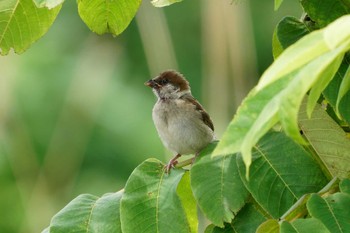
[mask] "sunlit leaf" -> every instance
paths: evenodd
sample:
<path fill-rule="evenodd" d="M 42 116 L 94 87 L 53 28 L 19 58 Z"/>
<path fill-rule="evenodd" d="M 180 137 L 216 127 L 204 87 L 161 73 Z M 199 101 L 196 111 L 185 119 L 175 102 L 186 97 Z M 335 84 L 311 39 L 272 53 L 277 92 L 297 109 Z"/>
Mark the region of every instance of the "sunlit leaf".
<path fill-rule="evenodd" d="M 155 159 L 148 159 L 137 167 L 132 173 L 126 184 L 121 202 L 121 220 L 123 233 L 133 233 L 137 232 L 144 233 L 165 232 L 170 233 L 186 233 L 191 232 L 190 225 L 187 220 L 186 213 L 177 192 L 178 185 L 185 172 L 183 169 L 172 169 L 169 175 L 165 173 L 164 164 Z"/>
<path fill-rule="evenodd" d="M 220 157 L 211 158 L 210 154 L 217 144 L 212 144 L 204 150 L 196 160 L 191 170 L 191 184 L 194 195 L 202 211 L 211 222 L 218 226 L 223 227 L 223 222 L 231 222 L 234 216 L 243 206 L 249 194 L 239 176 L 238 169 L 236 163 L 236 155 L 228 155 Z"/>
<path fill-rule="evenodd" d="M 63 3 L 66 0 L 33 0 L 35 4 L 39 7 L 48 7 L 46 8 L 51 9 Z"/>
<path fill-rule="evenodd" d="M 163 7 L 168 6 L 175 3 L 183 1 L 184 0 L 152 0 L 151 3 L 156 7 Z"/>
<path fill-rule="evenodd" d="M 46 33 L 54 21 L 61 8 L 61 4 L 55 8 L 50 10 L 46 8 L 37 8 L 32 0 L 0 0 L 0 55 L 7 55 L 11 48 L 17 53 L 22 53 Z"/>
<path fill-rule="evenodd" d="M 304 194 L 318 191 L 327 183 L 327 179 L 318 165 L 307 152 L 299 145 L 282 133 L 269 133 L 262 138 L 254 149 L 253 154 L 253 160 L 250 171 L 249 181 L 244 179 L 245 173 L 245 167 L 243 161 L 238 157 L 237 161 L 240 171 L 241 178 L 254 198 L 270 215 L 276 219 L 280 217 Z"/>
<path fill-rule="evenodd" d="M 343 0 L 321 0 L 323 1 L 315 0 L 302 0 L 300 1 L 304 9 L 312 19 L 314 21 L 321 27 L 323 27 L 330 23 L 336 19 L 344 15 L 349 13 L 349 9 L 345 5 Z"/>
<path fill-rule="evenodd" d="M 324 199 L 314 193 L 310 198 L 307 204 L 308 209 L 311 216 L 317 219 L 323 223 L 327 227 L 330 232 L 335 233 L 341 233 L 350 232 L 350 207 L 349 209 L 350 203 L 350 195 L 343 193 L 336 193 L 331 195 Z"/>
<path fill-rule="evenodd" d="M 275 0 L 274 5 L 274 9 L 277 10 L 278 10 L 283 1 L 284 0 Z"/>
<path fill-rule="evenodd" d="M 260 209 L 256 207 L 256 205 L 252 203 L 247 203 L 239 212 L 235 217 L 231 224 L 232 228 L 233 228 L 235 233 L 255 233 L 258 226 L 268 219 L 264 216 L 264 212 L 263 214 Z"/>
<path fill-rule="evenodd" d="M 324 75 L 330 67 L 335 70 L 341 58 L 350 47 L 350 16 L 344 16 L 324 29 L 310 33 L 286 49 L 267 70 L 263 75 L 260 81 L 245 100 L 214 151 L 213 156 L 222 156 L 226 154 L 241 152 L 247 169 L 251 162 L 251 149 L 264 134 L 276 123 L 280 121 L 287 135 L 304 144 L 304 139 L 300 136 L 297 121 L 297 115 L 302 100 L 305 94 L 318 82 L 326 83 L 321 80 L 330 78 Z M 314 93 L 319 93 L 319 86 Z M 333 34 L 342 34 L 336 36 Z"/>
<path fill-rule="evenodd" d="M 194 233 L 198 232 L 198 221 L 197 208 L 197 204 L 192 192 L 191 188 L 190 173 L 186 172 L 183 176 L 177 188 L 177 193 L 181 201 L 183 207 L 185 211 L 188 222 L 190 226 L 191 231 L 189 232 Z"/>
<path fill-rule="evenodd" d="M 88 194 L 82 194 L 73 200 L 52 218 L 49 229 L 49 233 L 66 233 L 70 232 L 83 233 L 121 233 L 120 215 L 119 212 L 120 200 L 122 196 L 122 192 L 118 192 L 116 193 L 108 193 L 99 198 L 99 197 Z"/>
<path fill-rule="evenodd" d="M 349 49 L 350 43 L 350 27 L 347 26 L 350 24 L 350 16 L 345 16 L 335 21 L 327 27 L 321 30 L 315 31 L 305 36 L 296 43 L 289 47 L 263 74 L 258 84 L 257 89 L 259 90 L 272 83 L 287 74 L 301 67 L 325 53 L 329 52 L 337 48 L 342 47 L 342 52 L 345 53 Z"/>
<path fill-rule="evenodd" d="M 278 221 L 273 219 L 269 219 L 260 225 L 257 230 L 256 233 L 280 233 L 279 230 L 279 225 Z"/>
<path fill-rule="evenodd" d="M 350 147 L 350 139 L 346 137 L 346 133 L 342 129 L 326 112 L 320 105 L 316 105 L 316 106 L 311 118 L 308 118 L 305 108 L 306 108 L 306 104 L 304 100 L 299 113 L 299 125 L 304 135 L 325 165 L 333 177 L 338 177 L 342 178 L 347 177 L 350 173 L 350 153 L 349 155 Z"/>
<path fill-rule="evenodd" d="M 99 34 L 110 33 L 114 35 L 118 35 L 124 31 L 130 23 L 134 17 L 140 5 L 141 0 L 120 0 L 116 1 L 94 0 L 78 0 L 78 11 L 80 16 L 85 23 L 90 29 L 90 30 Z"/>
<path fill-rule="evenodd" d="M 314 218 L 310 218 L 306 219 L 296 219 L 298 220 L 291 222 L 293 223 L 286 222 L 282 222 L 281 226 L 281 230 L 280 233 L 308 233 L 312 232 L 323 233 L 331 233 L 320 221 Z"/>

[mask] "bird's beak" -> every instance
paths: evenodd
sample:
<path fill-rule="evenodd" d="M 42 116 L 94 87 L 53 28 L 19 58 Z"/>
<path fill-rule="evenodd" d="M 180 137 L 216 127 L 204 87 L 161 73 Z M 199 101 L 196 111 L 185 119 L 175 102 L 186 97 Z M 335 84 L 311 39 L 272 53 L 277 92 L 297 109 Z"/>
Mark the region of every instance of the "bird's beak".
<path fill-rule="evenodd" d="M 153 80 L 151 79 L 144 83 L 145 85 L 152 88 L 156 87 L 160 87 L 158 86 L 160 85 Z"/>

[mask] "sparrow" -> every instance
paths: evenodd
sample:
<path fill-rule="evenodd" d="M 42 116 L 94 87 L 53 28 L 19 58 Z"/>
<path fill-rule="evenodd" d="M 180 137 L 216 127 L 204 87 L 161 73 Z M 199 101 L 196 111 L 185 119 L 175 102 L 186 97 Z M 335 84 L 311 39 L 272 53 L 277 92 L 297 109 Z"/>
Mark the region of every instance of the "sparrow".
<path fill-rule="evenodd" d="M 208 113 L 203 108 L 201 104 L 192 96 L 190 87 L 188 82 L 183 75 L 176 71 L 172 70 L 168 70 L 161 73 L 156 77 L 145 82 L 145 85 L 151 87 L 157 99 L 152 111 L 152 117 L 156 128 L 163 145 L 175 155 L 168 163 L 165 167 L 167 174 L 178 163 L 177 159 L 182 155 L 195 154 L 195 159 L 201 150 L 214 140 L 214 127 L 211 119 Z"/>

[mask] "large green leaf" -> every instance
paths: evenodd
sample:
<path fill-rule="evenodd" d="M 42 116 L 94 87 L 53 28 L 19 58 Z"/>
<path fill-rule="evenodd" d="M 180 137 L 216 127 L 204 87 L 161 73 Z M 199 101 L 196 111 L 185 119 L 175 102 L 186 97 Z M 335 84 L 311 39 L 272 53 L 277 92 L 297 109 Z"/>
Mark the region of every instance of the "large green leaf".
<path fill-rule="evenodd" d="M 321 0 L 323 1 L 315 0 L 301 0 L 301 3 L 304 9 L 312 19 L 314 21 L 321 27 L 323 27 L 327 25 L 336 19 L 346 14 L 350 13 L 349 9 L 350 10 L 343 0 Z"/>
<path fill-rule="evenodd" d="M 255 233 L 258 226 L 268 219 L 267 218 L 261 211 L 261 209 L 257 208 L 255 203 L 247 203 L 239 212 L 235 217 L 231 224 L 232 228 L 233 228 L 235 233 Z"/>
<path fill-rule="evenodd" d="M 240 174 L 247 188 L 258 203 L 262 207 L 274 218 L 278 218 L 290 208 L 303 194 L 318 191 L 327 183 L 327 179 L 318 165 L 306 151 L 299 145 L 282 133 L 273 132 L 266 135 L 262 138 L 254 149 L 253 156 L 253 161 L 250 170 L 249 180 L 244 179 L 245 172 L 245 167 L 241 157 L 237 157 L 237 162 L 240 170 Z"/>
<path fill-rule="evenodd" d="M 284 18 L 278 23 L 278 24 L 274 32 L 273 49 L 273 54 L 275 59 L 281 54 L 283 50 L 284 50 L 291 45 L 310 32 L 309 31 L 309 30 L 304 23 L 300 21 L 300 20 L 293 17 L 288 16 Z"/>
<path fill-rule="evenodd" d="M 152 0 L 151 3 L 156 7 L 161 7 L 168 6 L 175 3 L 183 1 L 184 0 Z"/>
<path fill-rule="evenodd" d="M 157 232 L 162 233 L 186 233 L 191 232 L 191 225 L 188 221 L 185 210 L 177 193 L 177 188 L 180 181 L 185 172 L 183 169 L 175 169 L 171 170 L 170 174 L 166 174 L 163 168 L 164 164 L 155 159 L 148 159 L 137 167 L 132 173 L 126 184 L 121 202 L 121 221 L 123 233 L 153 233 Z"/>
<path fill-rule="evenodd" d="M 51 9 L 63 3 L 66 0 L 33 0 L 35 4 L 39 7 L 48 7 L 46 8 Z"/>
<path fill-rule="evenodd" d="M 89 28 L 94 32 L 98 34 L 110 33 L 114 35 L 118 35 L 124 31 L 130 23 L 134 17 L 140 5 L 141 0 L 119 0 L 115 1 L 95 0 L 78 0 L 78 8 L 79 14 L 82 19 Z"/>
<path fill-rule="evenodd" d="M 192 192 L 191 185 L 190 177 L 190 173 L 186 172 L 183 176 L 177 188 L 177 193 L 180 199 L 182 204 L 185 211 L 186 216 L 190 226 L 191 232 L 192 233 L 196 233 L 198 230 L 198 221 L 197 208 L 197 204 Z"/>
<path fill-rule="evenodd" d="M 277 220 L 273 219 L 269 219 L 260 225 L 257 230 L 256 233 L 279 233 L 279 224 Z"/>
<path fill-rule="evenodd" d="M 299 125 L 304 135 L 308 140 L 313 149 L 315 150 L 318 156 L 323 162 L 333 177 L 337 177 L 344 178 L 349 176 L 350 172 L 350 140 L 340 126 L 335 122 L 333 120 L 320 105 L 316 105 L 316 106 L 311 118 L 308 118 L 306 111 L 306 101 L 304 101 L 299 112 Z"/>
<path fill-rule="evenodd" d="M 11 48 L 17 53 L 21 53 L 28 49 L 30 45 L 36 41 L 46 33 L 54 21 L 62 6 L 60 5 L 50 10 L 46 8 L 37 8 L 32 0 L 0 0 L 0 55 L 7 55 Z"/>
<path fill-rule="evenodd" d="M 341 233 L 350 232 L 350 220 L 349 222 L 350 216 L 350 195 L 343 193 L 336 193 L 331 195 L 324 199 L 316 194 L 313 194 L 310 198 L 307 204 L 308 209 L 311 216 L 319 220 L 327 227 L 330 232 L 335 233 Z"/>
<path fill-rule="evenodd" d="M 82 194 L 73 200 L 52 218 L 49 228 L 45 229 L 44 232 L 57 233 L 96 233 L 121 233 L 120 214 L 119 215 L 120 200 L 122 196 L 122 192 L 118 192 L 116 193 L 108 193 L 99 198 L 99 197 L 88 194 Z"/>
<path fill-rule="evenodd" d="M 297 122 L 297 116 L 301 102 L 305 94 L 318 82 L 327 83 L 331 77 L 326 75 L 329 70 L 336 70 L 340 60 L 344 54 L 350 47 L 350 16 L 344 16 L 324 29 L 310 33 L 286 49 L 265 72 L 257 86 L 253 89 L 240 108 L 237 114 L 226 131 L 217 147 L 213 152 L 213 156 L 222 156 L 226 154 L 241 152 L 245 163 L 248 169 L 251 162 L 251 150 L 260 138 L 276 123 L 280 121 L 288 135 L 300 142 L 304 142 L 299 133 Z M 318 85 L 316 93 L 320 93 Z"/>
<path fill-rule="evenodd" d="M 217 144 L 211 144 L 199 155 L 191 169 L 191 184 L 194 195 L 201 209 L 208 219 L 214 223 L 215 225 L 223 227 L 223 222 L 230 222 L 234 218 L 234 214 L 238 212 L 244 205 L 249 193 L 244 186 L 239 176 L 236 161 L 236 155 L 228 155 L 221 157 L 211 158 L 210 154 Z"/>
<path fill-rule="evenodd" d="M 281 229 L 280 233 L 308 233 L 312 232 L 323 233 L 331 233 L 320 221 L 314 218 L 309 218 L 307 219 L 298 219 L 295 221 L 291 223 L 287 222 L 282 222 L 281 225 Z"/>

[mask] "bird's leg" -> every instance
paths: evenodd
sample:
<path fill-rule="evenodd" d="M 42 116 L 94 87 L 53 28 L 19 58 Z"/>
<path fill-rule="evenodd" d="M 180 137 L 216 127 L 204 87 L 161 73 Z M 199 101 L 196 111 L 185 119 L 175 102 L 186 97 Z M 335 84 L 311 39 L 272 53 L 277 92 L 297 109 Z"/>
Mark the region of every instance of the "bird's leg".
<path fill-rule="evenodd" d="M 169 173 L 171 168 L 174 168 L 177 163 L 178 163 L 177 159 L 182 155 L 178 154 L 172 158 L 164 168 L 166 173 Z"/>
<path fill-rule="evenodd" d="M 197 152 L 192 159 L 191 166 L 193 165 L 196 159 L 200 153 L 201 152 Z"/>

